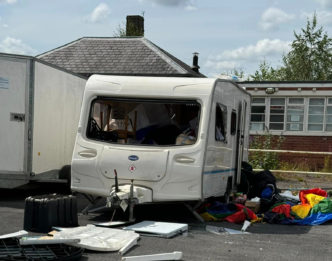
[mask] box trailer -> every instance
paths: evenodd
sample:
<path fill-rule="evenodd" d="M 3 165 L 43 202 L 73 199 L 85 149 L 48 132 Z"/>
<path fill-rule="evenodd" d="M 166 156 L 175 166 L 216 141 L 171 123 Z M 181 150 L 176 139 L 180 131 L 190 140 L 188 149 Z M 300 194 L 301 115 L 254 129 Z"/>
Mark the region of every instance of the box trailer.
<path fill-rule="evenodd" d="M 70 173 L 69 167 L 64 167 L 70 165 L 79 117 L 82 98 L 86 79 L 29 56 L 15 55 L 0 53 L 0 122 L 0 188 L 13 188 L 27 183 L 32 180 L 58 179 L 60 169 L 66 177 L 66 171 Z"/>
<path fill-rule="evenodd" d="M 73 154 L 71 188 L 75 191 L 96 196 L 107 197 L 110 205 L 131 199 L 138 203 L 174 201 L 200 201 L 210 197 L 227 196 L 240 181 L 242 160 L 248 160 L 248 142 L 250 95 L 235 83 L 228 80 L 201 78 L 111 76 L 93 75 L 87 82 L 83 98 L 81 114 L 76 141 Z"/>

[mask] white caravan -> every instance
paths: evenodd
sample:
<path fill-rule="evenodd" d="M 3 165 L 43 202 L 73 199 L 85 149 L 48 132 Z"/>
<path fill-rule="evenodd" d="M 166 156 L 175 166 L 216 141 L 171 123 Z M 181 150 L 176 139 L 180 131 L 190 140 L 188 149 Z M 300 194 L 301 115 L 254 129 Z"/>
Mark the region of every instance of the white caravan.
<path fill-rule="evenodd" d="M 175 201 L 194 201 L 227 195 L 240 181 L 241 165 L 242 160 L 247 160 L 248 148 L 248 135 L 250 96 L 247 92 L 232 81 L 204 78 L 146 77 L 94 75 L 88 79 L 83 98 L 81 114 L 76 141 L 73 154 L 71 188 L 75 191 L 96 196 L 108 197 L 114 204 L 114 197 L 121 200 L 133 198 L 137 203 Z"/>
<path fill-rule="evenodd" d="M 59 171 L 65 177 L 66 173 L 70 174 L 70 166 L 72 157 L 84 88 L 86 79 L 30 56 L 17 55 L 0 53 L 0 143 L 0 188 L 14 188 L 25 184 L 33 180 L 46 180 L 58 181 Z"/>

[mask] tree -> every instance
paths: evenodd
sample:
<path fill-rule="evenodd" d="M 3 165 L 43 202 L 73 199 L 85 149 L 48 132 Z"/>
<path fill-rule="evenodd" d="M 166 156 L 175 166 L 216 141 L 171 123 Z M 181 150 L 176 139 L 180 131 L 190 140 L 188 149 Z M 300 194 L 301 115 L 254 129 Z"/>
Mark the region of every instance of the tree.
<path fill-rule="evenodd" d="M 290 52 L 283 56 L 283 64 L 280 68 L 275 69 L 268 65 L 265 61 L 260 64 L 259 68 L 252 77 L 252 79 L 260 81 L 265 80 L 310 80 L 332 80 L 332 39 L 328 36 L 326 32 L 323 32 L 323 27 L 317 28 L 317 18 L 315 13 L 311 23 L 308 19 L 306 28 L 302 28 L 300 33 L 294 32 L 295 39 L 292 43 Z"/>
<path fill-rule="evenodd" d="M 121 24 L 119 24 L 116 30 L 115 32 L 114 30 L 113 37 L 126 37 L 126 29 L 125 25 Z"/>
<path fill-rule="evenodd" d="M 249 81 L 250 79 L 249 75 L 245 73 L 243 69 L 241 68 L 235 68 L 229 71 L 223 72 L 219 75 L 221 76 L 230 77 L 234 77 L 234 76 L 240 80 L 240 81 L 247 80 Z"/>
<path fill-rule="evenodd" d="M 255 81 L 281 81 L 284 79 L 284 75 L 285 73 L 283 68 L 279 68 L 275 69 L 265 60 L 259 65 L 259 70 L 256 70 L 255 74 L 253 75 L 251 75 L 251 79 Z"/>

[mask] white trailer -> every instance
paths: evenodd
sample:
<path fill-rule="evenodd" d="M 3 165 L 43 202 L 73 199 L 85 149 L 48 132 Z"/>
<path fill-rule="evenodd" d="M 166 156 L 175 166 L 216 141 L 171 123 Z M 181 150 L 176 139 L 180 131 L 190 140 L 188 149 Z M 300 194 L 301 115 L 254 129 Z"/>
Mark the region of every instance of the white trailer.
<path fill-rule="evenodd" d="M 240 182 L 241 164 L 242 160 L 247 160 L 248 142 L 250 95 L 234 82 L 218 79 L 196 78 L 111 76 L 93 75 L 87 82 L 84 94 L 77 136 L 73 154 L 71 188 L 75 191 L 96 196 L 107 197 L 113 205 L 117 199 L 123 200 L 134 199 L 137 203 L 175 201 L 200 201 L 210 197 L 226 196 Z"/>
<path fill-rule="evenodd" d="M 27 183 L 31 180 L 57 179 L 60 169 L 64 173 L 70 164 L 80 112 L 81 100 L 83 95 L 86 79 L 29 56 L 15 55 L 0 53 L 0 122 L 0 188 L 13 188 Z"/>

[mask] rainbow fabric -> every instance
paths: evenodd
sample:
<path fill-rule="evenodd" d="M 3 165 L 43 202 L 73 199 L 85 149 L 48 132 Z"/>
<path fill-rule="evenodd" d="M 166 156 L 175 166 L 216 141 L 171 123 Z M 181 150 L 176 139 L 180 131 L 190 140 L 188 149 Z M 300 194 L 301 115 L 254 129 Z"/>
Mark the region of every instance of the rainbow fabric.
<path fill-rule="evenodd" d="M 284 203 L 280 203 L 272 206 L 268 212 L 264 214 L 264 218 L 267 222 L 272 223 L 288 224 L 309 225 L 319 225 L 328 221 L 332 219 L 332 202 L 331 198 L 328 198 L 326 191 L 316 188 L 317 189 L 303 190 L 299 192 L 299 198 L 301 202 L 300 204 L 291 206 L 290 204 Z"/>

